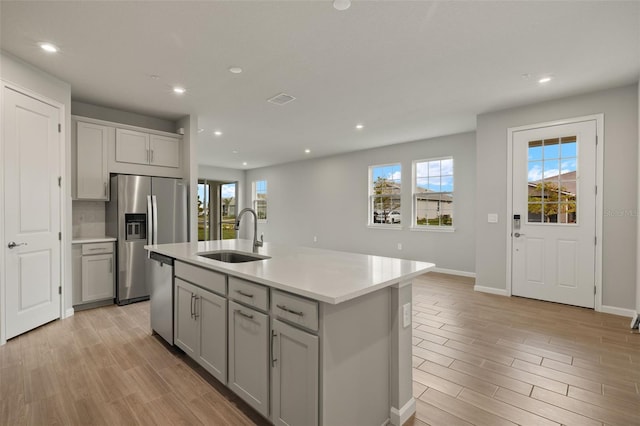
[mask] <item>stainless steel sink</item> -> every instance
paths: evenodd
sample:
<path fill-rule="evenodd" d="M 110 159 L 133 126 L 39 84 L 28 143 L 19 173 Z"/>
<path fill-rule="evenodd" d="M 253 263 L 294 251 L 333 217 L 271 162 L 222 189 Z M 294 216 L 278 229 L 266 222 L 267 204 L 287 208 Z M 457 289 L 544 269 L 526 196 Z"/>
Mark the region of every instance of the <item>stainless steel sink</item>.
<path fill-rule="evenodd" d="M 196 253 L 197 256 L 205 257 L 211 259 L 228 263 L 239 263 L 256 261 L 268 259 L 271 257 L 261 255 L 248 253 L 244 252 L 230 251 L 215 251 L 213 252 L 208 252 Z"/>

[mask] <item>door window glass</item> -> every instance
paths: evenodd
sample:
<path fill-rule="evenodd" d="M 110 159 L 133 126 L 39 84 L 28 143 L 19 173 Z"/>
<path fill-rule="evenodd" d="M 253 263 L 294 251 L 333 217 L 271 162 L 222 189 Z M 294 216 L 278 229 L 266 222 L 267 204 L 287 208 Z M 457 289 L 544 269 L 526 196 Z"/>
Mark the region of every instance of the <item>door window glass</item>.
<path fill-rule="evenodd" d="M 530 141 L 528 145 L 528 212 L 527 219 L 529 223 L 577 224 L 577 136 L 566 136 L 564 137 Z"/>

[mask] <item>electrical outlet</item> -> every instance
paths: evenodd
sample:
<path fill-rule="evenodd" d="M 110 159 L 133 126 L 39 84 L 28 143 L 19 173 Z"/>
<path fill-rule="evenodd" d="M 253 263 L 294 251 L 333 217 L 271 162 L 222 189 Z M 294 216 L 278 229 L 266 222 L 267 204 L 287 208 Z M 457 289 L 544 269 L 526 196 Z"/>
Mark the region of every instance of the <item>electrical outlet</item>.
<path fill-rule="evenodd" d="M 403 305 L 403 328 L 408 328 L 411 324 L 411 305 L 412 304 L 408 303 Z"/>
<path fill-rule="evenodd" d="M 317 236 L 314 236 L 313 238 L 313 242 L 317 242 Z"/>
<path fill-rule="evenodd" d="M 397 245 L 397 249 L 400 250 L 402 250 L 402 243 L 398 243 Z"/>

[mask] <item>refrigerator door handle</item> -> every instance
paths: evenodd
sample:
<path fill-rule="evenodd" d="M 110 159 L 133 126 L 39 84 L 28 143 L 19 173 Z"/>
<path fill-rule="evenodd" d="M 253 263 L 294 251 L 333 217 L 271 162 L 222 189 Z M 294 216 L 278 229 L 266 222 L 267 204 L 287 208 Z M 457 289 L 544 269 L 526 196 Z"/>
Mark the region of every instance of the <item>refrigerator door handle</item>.
<path fill-rule="evenodd" d="M 154 221 L 152 207 L 152 200 L 150 195 L 147 195 L 147 244 L 150 245 L 154 244 L 152 229 L 152 222 Z M 147 257 L 150 258 L 150 253 L 151 252 L 147 251 Z"/>
<path fill-rule="evenodd" d="M 150 197 L 152 198 L 153 210 L 153 220 L 152 224 L 153 230 L 153 244 L 157 244 L 158 242 L 158 217 L 157 200 L 155 194 Z"/>

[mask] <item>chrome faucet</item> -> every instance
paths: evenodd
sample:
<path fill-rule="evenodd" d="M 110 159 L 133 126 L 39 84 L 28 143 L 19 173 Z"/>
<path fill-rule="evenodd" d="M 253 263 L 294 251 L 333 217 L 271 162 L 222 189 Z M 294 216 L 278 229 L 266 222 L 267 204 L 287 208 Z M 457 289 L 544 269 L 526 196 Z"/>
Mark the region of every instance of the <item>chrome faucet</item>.
<path fill-rule="evenodd" d="M 256 253 L 258 252 L 258 247 L 263 247 L 263 240 L 264 236 L 262 234 L 260 240 L 257 239 L 257 220 L 258 220 L 256 212 L 251 208 L 245 208 L 238 214 L 235 226 L 235 230 L 238 231 L 240 226 L 240 221 L 243 214 L 249 212 L 253 215 L 254 221 L 253 247 L 253 252 Z"/>

